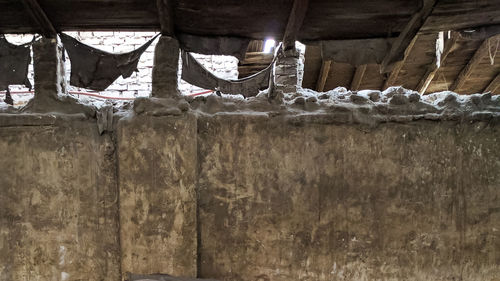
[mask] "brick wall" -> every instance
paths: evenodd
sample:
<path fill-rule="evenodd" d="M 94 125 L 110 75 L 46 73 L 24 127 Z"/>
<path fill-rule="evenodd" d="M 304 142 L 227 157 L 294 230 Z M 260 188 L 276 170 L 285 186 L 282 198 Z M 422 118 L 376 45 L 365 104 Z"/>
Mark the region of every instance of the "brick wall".
<path fill-rule="evenodd" d="M 131 77 L 124 79 L 120 77 L 106 90 L 98 93 L 103 96 L 114 97 L 132 98 L 137 97 L 146 97 L 150 95 L 152 87 L 151 77 L 152 71 L 154 52 L 156 41 L 143 53 L 138 65 L 138 72 L 134 73 Z M 140 47 L 155 35 L 155 32 L 65 32 L 84 43 L 102 50 L 115 53 L 127 52 Z M 238 59 L 231 56 L 220 56 L 193 54 L 204 66 L 218 76 L 225 79 L 238 79 Z M 32 96 L 31 94 L 20 94 L 15 92 L 29 90 L 21 86 L 14 85 L 9 88 L 14 92 L 13 98 L 16 106 L 23 105 L 27 103 Z M 194 86 L 180 79 L 181 67 L 181 61 L 179 64 L 179 88 L 182 94 L 186 95 L 204 91 L 204 89 Z M 298 83 L 301 85 L 303 75 L 305 46 L 297 41 L 296 46 L 300 54 L 298 69 Z M 33 39 L 33 35 L 6 35 L 6 37 L 12 44 L 21 44 L 29 42 Z M 76 92 L 93 92 L 88 90 L 71 86 L 69 84 L 71 65 L 69 58 L 66 58 L 66 73 L 69 91 Z M 33 64 L 29 65 L 29 78 L 33 85 Z M 0 94 L 0 99 L 4 98 L 4 94 Z M 77 96 L 83 98 L 87 98 L 84 96 Z"/>
<path fill-rule="evenodd" d="M 138 65 L 138 72 L 133 74 L 131 77 L 124 79 L 120 77 L 105 91 L 99 92 L 100 95 L 114 97 L 123 97 L 128 98 L 149 96 L 152 88 L 151 75 L 153 63 L 154 52 L 156 41 L 143 53 Z M 127 52 L 135 49 L 141 46 L 154 36 L 157 33 L 151 32 L 65 32 L 84 43 L 102 50 L 115 53 Z M 227 56 L 215 56 L 194 54 L 195 57 L 206 67 L 219 77 L 226 79 L 238 79 L 238 61 L 235 57 Z M 179 88 L 181 93 L 185 95 L 200 92 L 204 90 L 188 83 L 180 79 L 180 70 L 179 73 Z M 6 35 L 10 43 L 19 44 L 30 42 L 34 36 L 31 35 Z M 14 98 L 17 104 L 24 103 L 32 97 L 28 94 L 24 95 L 15 94 Z M 69 85 L 69 80 L 71 68 L 71 62 L 67 58 L 66 65 L 67 80 Z M 67 85 L 70 91 L 85 92 L 93 92 L 88 90 Z M 10 88 L 13 91 L 24 91 L 28 89 L 15 85 Z M 33 85 L 33 66 L 31 63 L 29 78 Z"/>

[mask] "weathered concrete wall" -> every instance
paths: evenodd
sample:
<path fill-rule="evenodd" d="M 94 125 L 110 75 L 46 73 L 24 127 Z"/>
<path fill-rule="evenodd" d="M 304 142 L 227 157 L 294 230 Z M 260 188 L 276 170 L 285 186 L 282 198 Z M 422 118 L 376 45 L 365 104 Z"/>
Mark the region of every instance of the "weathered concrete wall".
<path fill-rule="evenodd" d="M 0 224 L 0 280 L 122 280 L 127 272 L 139 274 L 163 273 L 238 281 L 329 280 L 498 280 L 500 272 L 500 135 L 498 123 L 474 122 L 413 121 L 405 124 L 385 123 L 372 126 L 331 124 L 326 117 L 312 114 L 306 118 L 260 113 L 193 114 L 179 111 L 177 116 L 154 116 L 122 112 L 114 133 L 98 136 L 96 122 L 75 116 L 55 117 L 51 115 L 0 115 Z"/>
<path fill-rule="evenodd" d="M 122 252 L 122 271 L 138 274 L 166 273 L 179 276 L 196 276 L 197 241 L 196 234 L 196 195 L 195 191 L 196 177 L 196 119 L 192 114 L 179 117 L 153 117 L 143 116 L 121 119 L 118 128 L 118 141 L 120 196 L 120 217 L 121 229 L 120 233 Z"/>
<path fill-rule="evenodd" d="M 50 115 L 0 115 L 0 165 L 2 174 L 0 178 L 0 281 L 21 280 L 91 280 L 95 281 L 108 280 L 120 280 L 118 227 L 118 193 L 115 175 L 114 146 L 109 136 L 98 136 L 96 122 L 78 120 L 83 118 L 65 116 L 66 120 Z"/>
<path fill-rule="evenodd" d="M 200 276 L 230 280 L 496 280 L 500 275 L 500 133 L 498 127 L 485 127 L 484 123 L 461 125 L 454 123 L 421 121 L 407 124 L 386 124 L 374 129 L 353 126 L 306 124 L 293 125 L 279 118 L 234 115 L 199 119 L 198 140 L 200 169 L 198 190 L 200 246 Z"/>

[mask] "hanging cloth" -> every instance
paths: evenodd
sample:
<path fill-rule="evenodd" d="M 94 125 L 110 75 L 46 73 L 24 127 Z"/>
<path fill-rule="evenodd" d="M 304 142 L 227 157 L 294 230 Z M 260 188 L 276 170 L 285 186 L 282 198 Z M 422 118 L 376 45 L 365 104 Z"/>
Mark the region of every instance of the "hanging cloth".
<path fill-rule="evenodd" d="M 157 35 L 151 39 L 138 49 L 127 53 L 119 54 L 112 54 L 89 46 L 82 43 L 68 35 L 61 33 L 60 37 L 65 49 L 67 50 L 71 63 L 71 72 L 70 85 L 78 87 L 85 88 L 97 91 L 103 91 L 113 83 L 120 75 L 124 78 L 130 77 L 134 71 L 137 71 L 137 66 L 140 58 L 143 53 L 152 43 L 156 39 Z"/>
<path fill-rule="evenodd" d="M 31 90 L 32 86 L 28 78 L 28 68 L 31 61 L 31 53 L 30 49 L 32 42 L 21 45 L 15 45 L 8 42 L 4 36 L 0 34 L 0 90 L 7 90 L 9 85 L 24 85 Z"/>
<path fill-rule="evenodd" d="M 191 84 L 205 89 L 216 90 L 226 94 L 233 94 L 235 95 L 240 94 L 246 97 L 256 96 L 260 90 L 266 89 L 269 85 L 269 81 L 270 77 L 276 57 L 272 61 L 269 66 L 257 73 L 241 79 L 235 80 L 226 80 L 218 77 L 213 74 L 202 65 L 189 53 L 185 51 L 182 51 L 182 79 Z"/>

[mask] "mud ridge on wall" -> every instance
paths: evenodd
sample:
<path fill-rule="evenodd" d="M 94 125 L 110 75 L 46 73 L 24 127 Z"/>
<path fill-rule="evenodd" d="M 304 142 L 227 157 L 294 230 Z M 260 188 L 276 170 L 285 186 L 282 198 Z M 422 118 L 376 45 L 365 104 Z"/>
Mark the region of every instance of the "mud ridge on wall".
<path fill-rule="evenodd" d="M 214 95 L 189 99 L 191 107 L 200 114 L 218 115 L 231 114 L 258 114 L 270 117 L 283 116 L 291 122 L 298 122 L 311 121 L 323 123 L 352 124 L 365 124 L 372 125 L 389 122 L 395 122 L 404 123 L 418 120 L 449 121 L 500 121 L 500 96 L 493 96 L 488 93 L 465 96 L 450 92 L 443 92 L 422 96 L 416 92 L 399 87 L 392 87 L 383 92 L 367 90 L 354 92 L 341 88 L 322 93 L 306 89 L 301 89 L 295 93 L 284 94 L 282 103 L 275 101 L 269 101 L 265 92 L 254 98 L 246 99 L 225 95 L 221 97 Z"/>
<path fill-rule="evenodd" d="M 51 103 L 30 102 L 27 107 L 18 109 L 7 105 L 0 106 L 0 113 L 8 114 L 46 112 L 60 112 L 64 114 L 77 113 L 84 113 L 87 118 L 94 119 L 108 124 L 100 124 L 100 130 L 112 131 L 113 113 L 116 119 L 129 114 L 156 116 L 181 116 L 187 112 L 192 112 L 198 115 L 259 115 L 271 118 L 276 117 L 282 117 L 293 123 L 314 122 L 329 124 L 360 124 L 373 125 L 390 122 L 404 123 L 421 120 L 469 122 L 477 121 L 500 122 L 500 95 L 491 96 L 491 93 L 468 95 L 459 95 L 453 92 L 441 92 L 422 96 L 417 92 L 398 87 L 391 87 L 382 92 L 374 90 L 350 91 L 344 88 L 339 88 L 326 92 L 317 92 L 307 89 L 300 89 L 296 92 L 283 94 L 281 99 L 269 100 L 267 91 L 263 91 L 255 97 L 248 98 L 238 95 L 212 94 L 207 96 L 187 97 L 182 97 L 178 99 L 146 98 L 138 98 L 131 102 L 99 103 L 101 104 L 84 103 L 68 97 L 63 97 Z"/>

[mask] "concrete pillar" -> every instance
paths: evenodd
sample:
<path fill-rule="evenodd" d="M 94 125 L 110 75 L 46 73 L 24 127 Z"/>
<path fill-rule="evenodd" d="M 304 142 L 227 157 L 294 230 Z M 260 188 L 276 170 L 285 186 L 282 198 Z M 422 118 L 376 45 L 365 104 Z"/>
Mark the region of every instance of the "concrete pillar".
<path fill-rule="evenodd" d="M 179 44 L 176 39 L 168 36 L 161 36 L 157 44 L 155 49 L 153 70 L 152 73 L 152 96 L 159 98 L 174 98 L 180 96 L 177 85 L 178 77 L 179 51 Z"/>
<path fill-rule="evenodd" d="M 285 51 L 285 53 L 278 54 L 278 58 L 276 62 L 275 69 L 275 88 L 278 93 L 289 93 L 297 91 L 299 73 L 300 53 L 295 49 L 293 50 Z"/>
<path fill-rule="evenodd" d="M 58 94 L 65 93 L 66 89 L 65 75 L 64 70 L 63 51 L 62 47 L 58 44 L 57 39 L 42 38 L 33 44 L 34 64 L 34 76 L 35 100 L 45 100 L 50 99 L 57 100 Z"/>

